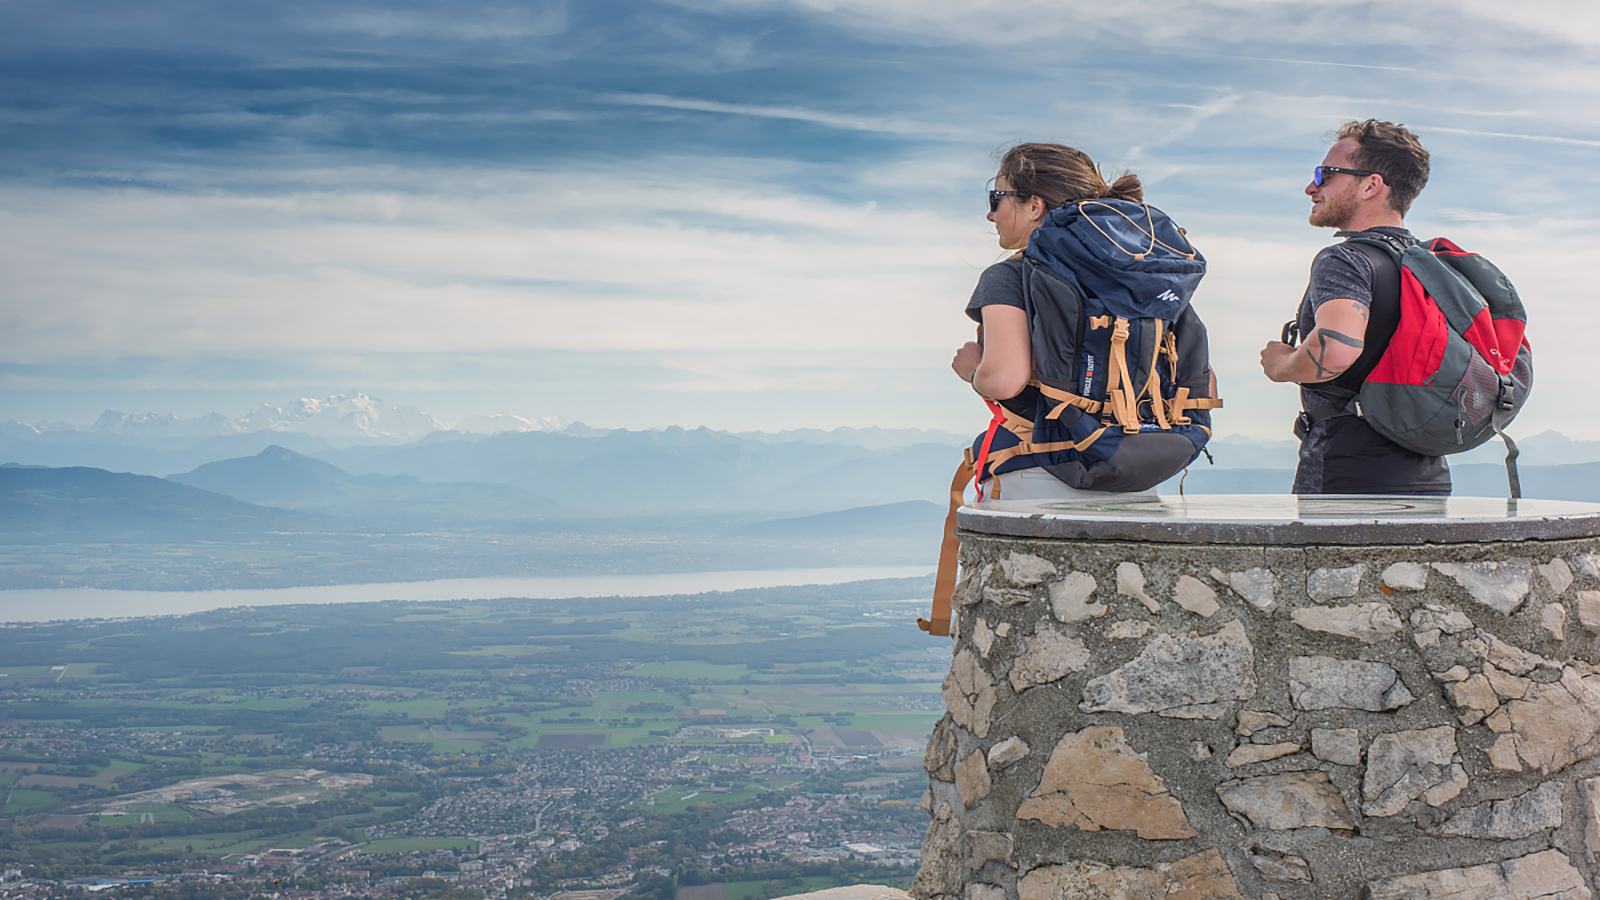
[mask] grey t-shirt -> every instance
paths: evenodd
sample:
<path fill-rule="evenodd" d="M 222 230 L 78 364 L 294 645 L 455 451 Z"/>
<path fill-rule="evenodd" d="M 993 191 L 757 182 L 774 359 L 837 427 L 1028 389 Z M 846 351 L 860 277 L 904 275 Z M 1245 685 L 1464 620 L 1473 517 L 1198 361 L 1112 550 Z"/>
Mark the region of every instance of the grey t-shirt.
<path fill-rule="evenodd" d="M 981 308 L 988 305 L 1007 305 L 1021 309 L 1025 308 L 1023 296 L 1024 261 L 1019 255 L 988 266 L 981 274 L 972 296 L 966 308 L 966 313 L 972 320 L 981 324 Z"/>

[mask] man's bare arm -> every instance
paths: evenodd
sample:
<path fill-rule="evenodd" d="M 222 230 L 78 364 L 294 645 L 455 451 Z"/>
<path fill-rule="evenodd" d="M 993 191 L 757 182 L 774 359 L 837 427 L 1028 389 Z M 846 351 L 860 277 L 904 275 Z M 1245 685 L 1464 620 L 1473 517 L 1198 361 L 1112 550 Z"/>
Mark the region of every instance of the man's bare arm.
<path fill-rule="evenodd" d="M 1261 364 L 1268 379 L 1277 382 L 1316 383 L 1331 380 L 1348 369 L 1361 356 L 1369 313 L 1368 306 L 1351 299 L 1334 299 L 1323 303 L 1317 310 L 1314 328 L 1297 349 L 1276 341 L 1268 343 L 1261 353 Z"/>

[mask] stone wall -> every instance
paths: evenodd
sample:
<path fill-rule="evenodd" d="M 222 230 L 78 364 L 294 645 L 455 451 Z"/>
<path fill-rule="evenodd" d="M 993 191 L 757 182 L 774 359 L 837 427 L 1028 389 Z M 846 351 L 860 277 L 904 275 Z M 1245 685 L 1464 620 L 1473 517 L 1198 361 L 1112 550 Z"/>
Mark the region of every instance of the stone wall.
<path fill-rule="evenodd" d="M 1225 898 L 1587 900 L 1600 866 L 1600 722 L 1600 539 L 1445 545 L 1304 547 L 1037 540 L 963 532 L 963 581 L 954 595 L 953 662 L 943 688 L 948 707 L 927 748 L 929 828 L 913 893 L 925 900 L 1221 900 Z"/>

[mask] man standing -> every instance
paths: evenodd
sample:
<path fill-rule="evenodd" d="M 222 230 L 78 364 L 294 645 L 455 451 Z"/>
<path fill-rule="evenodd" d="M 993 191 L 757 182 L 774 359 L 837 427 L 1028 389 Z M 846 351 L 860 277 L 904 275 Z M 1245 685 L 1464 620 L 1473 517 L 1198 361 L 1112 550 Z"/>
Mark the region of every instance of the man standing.
<path fill-rule="evenodd" d="M 1270 381 L 1299 383 L 1303 410 L 1294 429 L 1301 442 L 1293 490 L 1295 494 L 1378 494 L 1449 495 L 1451 475 L 1443 458 L 1419 454 L 1393 443 L 1344 407 L 1380 357 L 1395 329 L 1399 314 L 1399 268 L 1381 247 L 1349 240 L 1321 250 L 1313 261 L 1309 283 L 1294 324 L 1303 338 L 1298 348 L 1277 340 L 1268 343 L 1261 353 L 1261 366 Z M 1314 202 L 1308 221 L 1314 226 L 1336 228 L 1336 237 L 1347 238 L 1359 233 L 1378 236 L 1400 248 L 1418 243 L 1403 224 L 1403 217 L 1427 181 L 1430 157 L 1413 133 L 1396 124 L 1370 120 L 1345 123 L 1305 192 Z"/>

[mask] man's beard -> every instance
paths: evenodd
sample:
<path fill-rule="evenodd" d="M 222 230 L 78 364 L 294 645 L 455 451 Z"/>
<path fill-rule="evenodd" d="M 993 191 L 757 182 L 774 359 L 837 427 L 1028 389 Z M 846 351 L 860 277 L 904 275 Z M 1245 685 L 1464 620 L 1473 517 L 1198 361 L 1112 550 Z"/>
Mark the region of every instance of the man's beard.
<path fill-rule="evenodd" d="M 1354 216 L 1358 208 L 1358 201 L 1347 191 L 1326 198 L 1322 203 L 1314 205 L 1308 220 L 1311 225 L 1318 227 L 1330 227 L 1342 230 Z"/>

